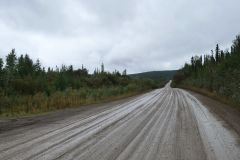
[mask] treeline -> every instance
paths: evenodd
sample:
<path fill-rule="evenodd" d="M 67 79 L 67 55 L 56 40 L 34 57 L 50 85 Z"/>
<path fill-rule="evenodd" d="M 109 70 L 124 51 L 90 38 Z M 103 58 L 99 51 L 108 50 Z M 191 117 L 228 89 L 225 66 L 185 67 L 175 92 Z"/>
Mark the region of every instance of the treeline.
<path fill-rule="evenodd" d="M 54 69 L 49 67 L 49 68 L 42 67 L 40 60 L 33 61 L 27 54 L 18 56 L 16 55 L 15 48 L 6 56 L 5 61 L 0 57 L 0 115 L 14 115 L 34 113 L 43 112 L 62 108 L 78 106 L 83 104 L 87 104 L 110 100 L 132 95 L 144 91 L 162 86 L 164 83 L 163 81 L 159 82 L 147 79 L 137 79 L 128 76 L 125 69 L 121 74 L 118 70 L 111 73 L 104 70 L 104 65 L 102 64 L 100 69 L 96 69 L 93 74 L 90 74 L 88 70 L 83 66 L 75 70 L 72 65 L 68 66 L 63 65 Z"/>
<path fill-rule="evenodd" d="M 174 78 L 173 84 L 178 86 L 185 87 L 193 87 L 206 90 L 222 98 L 226 98 L 226 100 L 233 102 L 238 105 L 240 104 L 240 36 L 238 35 L 234 41 L 231 47 L 230 51 L 226 50 L 224 51 L 220 49 L 219 45 L 216 45 L 215 51 L 212 50 L 210 56 L 209 54 L 202 56 L 196 56 L 191 58 L 191 64 L 186 63 L 183 68 L 178 71 Z"/>

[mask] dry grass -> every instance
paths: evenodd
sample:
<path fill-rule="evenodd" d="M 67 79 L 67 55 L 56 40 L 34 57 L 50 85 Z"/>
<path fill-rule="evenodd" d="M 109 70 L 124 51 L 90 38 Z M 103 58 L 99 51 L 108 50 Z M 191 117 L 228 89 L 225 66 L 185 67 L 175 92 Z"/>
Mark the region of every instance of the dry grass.
<path fill-rule="evenodd" d="M 8 117 L 25 116 L 27 115 L 43 113 L 56 110 L 68 108 L 79 107 L 83 105 L 106 102 L 120 99 L 132 96 L 143 92 L 144 91 L 134 90 L 130 91 L 127 89 L 113 87 L 115 88 L 109 88 L 89 89 L 75 90 L 69 89 L 63 92 L 56 92 L 48 97 L 46 94 L 42 93 L 35 94 L 34 96 L 20 96 L 4 97 L 0 97 L 1 101 L 1 105 L 0 116 L 3 117 Z"/>

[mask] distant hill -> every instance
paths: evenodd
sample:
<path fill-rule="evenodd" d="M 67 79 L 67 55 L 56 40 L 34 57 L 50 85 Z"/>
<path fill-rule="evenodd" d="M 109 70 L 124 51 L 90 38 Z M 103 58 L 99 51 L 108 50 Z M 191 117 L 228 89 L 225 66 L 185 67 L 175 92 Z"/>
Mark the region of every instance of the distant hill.
<path fill-rule="evenodd" d="M 161 79 L 171 80 L 175 74 L 176 72 L 176 70 L 168 70 L 164 71 L 153 71 L 138 73 L 134 74 L 130 74 L 129 76 L 141 78 L 147 78 L 156 80 Z"/>

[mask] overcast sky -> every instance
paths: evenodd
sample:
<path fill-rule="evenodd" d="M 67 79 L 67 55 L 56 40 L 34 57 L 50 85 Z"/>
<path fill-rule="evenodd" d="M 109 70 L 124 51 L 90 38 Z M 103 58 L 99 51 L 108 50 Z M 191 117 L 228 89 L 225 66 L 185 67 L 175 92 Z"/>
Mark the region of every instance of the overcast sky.
<path fill-rule="evenodd" d="M 75 68 L 84 64 L 91 72 L 103 62 L 106 69 L 111 71 L 116 69 L 121 71 L 126 68 L 129 73 L 157 70 L 164 70 L 177 69 L 183 65 L 192 55 L 205 53 L 209 53 L 211 49 L 215 48 L 215 44 L 219 43 L 222 48 L 229 46 L 236 35 L 240 33 L 240 0 L 0 0 L 0 57 L 4 58 L 12 48 L 16 48 L 18 55 L 27 53 L 34 59 L 39 58 L 44 66 L 53 66 L 64 64 L 68 65 L 73 64 Z"/>

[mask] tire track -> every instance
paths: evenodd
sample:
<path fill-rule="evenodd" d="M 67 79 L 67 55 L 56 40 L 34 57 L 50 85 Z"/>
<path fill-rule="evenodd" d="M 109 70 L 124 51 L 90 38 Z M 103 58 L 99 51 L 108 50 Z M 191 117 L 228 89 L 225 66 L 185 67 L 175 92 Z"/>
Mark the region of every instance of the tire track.
<path fill-rule="evenodd" d="M 27 160 L 42 159 L 47 160 L 58 159 L 71 160 L 69 159 L 94 160 L 96 159 L 101 160 L 124 160 L 128 159 L 135 160 L 176 160 L 180 159 L 211 160 L 240 160 L 240 141 L 239 134 L 219 117 L 209 112 L 207 106 L 203 106 L 199 100 L 184 90 L 178 89 L 172 89 L 169 82 L 165 87 L 134 98 L 128 101 L 101 109 L 96 113 L 92 113 L 84 117 L 82 112 L 69 118 L 39 127 L 35 125 L 14 130 L 7 133 L 0 134 L 0 160 L 14 159 Z"/>

